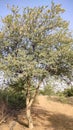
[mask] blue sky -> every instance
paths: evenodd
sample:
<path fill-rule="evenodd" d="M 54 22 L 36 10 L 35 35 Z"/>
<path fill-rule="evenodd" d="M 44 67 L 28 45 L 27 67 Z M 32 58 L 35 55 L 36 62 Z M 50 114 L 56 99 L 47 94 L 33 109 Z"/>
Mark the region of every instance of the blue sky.
<path fill-rule="evenodd" d="M 20 7 L 26 7 L 27 6 L 32 7 L 36 6 L 49 5 L 50 7 L 51 1 L 51 0 L 0 0 L 0 18 L 2 16 L 3 17 L 9 13 L 8 9 L 6 7 L 7 4 L 14 5 L 18 5 Z M 72 31 L 73 29 L 73 0 L 53 0 L 55 3 L 59 4 L 63 5 L 61 6 L 67 11 L 63 14 L 63 18 L 67 20 L 68 21 L 70 21 L 70 26 L 69 26 Z"/>

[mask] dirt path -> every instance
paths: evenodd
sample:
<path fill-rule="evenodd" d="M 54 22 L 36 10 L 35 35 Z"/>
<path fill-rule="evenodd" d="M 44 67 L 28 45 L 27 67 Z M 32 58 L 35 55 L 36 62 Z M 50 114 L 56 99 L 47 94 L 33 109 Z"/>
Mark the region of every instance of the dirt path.
<path fill-rule="evenodd" d="M 39 103 L 34 106 L 32 110 L 33 116 L 33 120 L 35 128 L 32 130 L 73 130 L 73 106 L 65 104 L 59 103 L 60 102 L 56 102 L 49 100 L 48 100 L 46 96 L 40 96 L 39 95 L 38 100 Z M 7 124 L 3 124 L 0 126 L 0 130 L 30 130 L 27 127 L 27 123 L 25 117 L 24 118 L 25 125 L 23 126 L 22 124 L 24 123 L 20 123 L 17 121 L 11 121 Z M 23 118 L 24 112 L 23 110 L 22 113 L 19 114 L 20 120 L 24 119 Z"/>
<path fill-rule="evenodd" d="M 47 99 L 49 98 L 46 96 L 40 96 L 39 98 L 38 96 L 39 104 L 40 106 L 49 111 L 53 111 L 51 112 L 56 113 L 64 114 L 64 115 L 73 117 L 73 107 L 71 105 L 65 104 L 59 102 L 55 102 Z"/>

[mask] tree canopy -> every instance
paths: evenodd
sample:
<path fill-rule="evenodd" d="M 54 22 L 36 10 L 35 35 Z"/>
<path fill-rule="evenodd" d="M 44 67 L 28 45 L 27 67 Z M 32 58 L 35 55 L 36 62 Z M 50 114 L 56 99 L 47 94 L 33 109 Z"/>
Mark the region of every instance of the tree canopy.
<path fill-rule="evenodd" d="M 56 5 L 52 2 L 50 10 L 47 5 L 46 6 L 30 8 L 28 7 L 24 8 L 22 13 L 19 12 L 19 8 L 14 6 L 10 7 L 11 13 L 4 18 L 2 19 L 3 25 L 3 26 L 0 32 L 0 57 L 1 55 L 0 61 L 1 61 L 0 65 L 0 69 L 3 70 L 10 79 L 11 83 L 15 84 L 20 81 L 23 84 L 20 84 L 26 92 L 26 94 L 29 99 L 29 101 L 25 104 L 31 104 L 31 99 L 35 99 L 34 98 L 39 88 L 41 83 L 49 74 L 59 76 L 68 76 L 68 78 L 72 78 L 73 66 L 73 40 L 72 35 L 68 28 L 69 24 L 68 22 L 63 19 L 62 18 L 61 14 L 64 13 L 65 10 L 61 8 L 61 4 Z M 31 90 L 34 90 L 34 94 L 31 98 Z"/>

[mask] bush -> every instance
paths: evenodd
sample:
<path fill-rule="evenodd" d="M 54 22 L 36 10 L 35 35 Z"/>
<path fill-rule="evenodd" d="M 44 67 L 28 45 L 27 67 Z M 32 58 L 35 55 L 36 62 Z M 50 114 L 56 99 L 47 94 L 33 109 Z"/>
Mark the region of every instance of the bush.
<path fill-rule="evenodd" d="M 64 94 L 63 91 L 57 91 L 56 94 L 58 96 L 60 97 L 65 95 Z"/>
<path fill-rule="evenodd" d="M 25 107 L 25 99 L 26 101 L 25 95 L 22 91 L 18 92 L 14 91 L 14 89 L 10 88 L 5 88 L 4 90 L 0 90 L 0 103 L 3 102 L 7 105 L 7 107 L 11 108 L 12 109 L 20 109 L 24 107 Z"/>
<path fill-rule="evenodd" d="M 68 88 L 61 92 L 59 91 L 55 94 L 58 96 L 58 100 L 63 103 L 68 103 L 72 101 L 68 101 L 69 99 L 69 97 L 73 96 L 73 87 L 69 88 Z M 71 104 L 72 104 L 72 103 L 71 102 Z"/>
<path fill-rule="evenodd" d="M 42 90 L 40 90 L 40 94 L 44 95 L 48 95 L 49 96 L 54 95 L 54 92 L 53 87 L 52 87 L 49 85 L 48 85 Z"/>
<path fill-rule="evenodd" d="M 70 97 L 73 96 L 73 87 L 65 89 L 63 93 L 66 97 Z"/>

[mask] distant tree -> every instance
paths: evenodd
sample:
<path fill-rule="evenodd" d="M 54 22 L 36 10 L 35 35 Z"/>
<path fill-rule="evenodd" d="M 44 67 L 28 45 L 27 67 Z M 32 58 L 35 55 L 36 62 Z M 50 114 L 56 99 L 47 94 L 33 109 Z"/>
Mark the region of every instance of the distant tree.
<path fill-rule="evenodd" d="M 71 77 L 72 73 L 73 61 L 73 44 L 72 46 L 73 40 L 71 34 L 68 29 L 68 24 L 69 23 L 62 19 L 61 14 L 62 12 L 63 14 L 65 10 L 61 8 L 61 5 L 56 5 L 52 2 L 50 10 L 47 6 L 45 6 L 32 8 L 26 7 L 28 8 L 24 8 L 23 13 L 19 13 L 19 8 L 14 6 L 11 7 L 11 14 L 7 15 L 6 17 L 2 19 L 3 25 L 2 29 L 0 33 L 0 52 L 1 60 L 0 58 L 1 63 L 0 66 L 1 70 L 3 70 L 9 78 L 10 79 L 9 84 L 15 84 L 15 83 L 20 81 L 21 83 L 24 82 L 21 85 L 26 93 L 26 112 L 29 128 L 33 128 L 33 124 L 31 114 L 31 107 L 36 96 L 39 90 L 39 88 L 44 79 L 50 74 L 58 76 L 59 75 L 63 76 L 64 75 Z"/>

